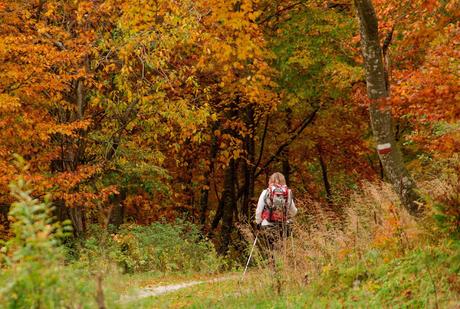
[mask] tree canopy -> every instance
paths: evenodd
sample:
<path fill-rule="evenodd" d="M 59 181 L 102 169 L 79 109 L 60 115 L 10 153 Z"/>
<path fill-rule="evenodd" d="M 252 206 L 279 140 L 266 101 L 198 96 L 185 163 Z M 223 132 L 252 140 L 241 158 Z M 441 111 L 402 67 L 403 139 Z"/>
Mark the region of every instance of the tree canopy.
<path fill-rule="evenodd" d="M 367 180 L 391 179 L 385 157 L 379 157 L 376 148 L 381 142 L 372 132 L 368 109 L 373 103 L 366 93 L 365 57 L 361 54 L 360 20 L 355 13 L 360 1 L 179 0 L 90 0 L 72 1 L 50 0 L 0 0 L 0 207 L 6 209 L 12 200 L 7 186 L 17 174 L 12 155 L 21 154 L 31 164 L 26 176 L 33 184 L 33 195 L 38 198 L 52 192 L 58 218 L 71 220 L 76 235 L 85 233 L 90 222 L 104 226 L 132 221 L 142 224 L 180 217 L 199 224 L 211 236 L 220 233 L 223 253 L 227 248 L 235 222 L 253 222 L 254 200 L 272 172 L 282 171 L 295 191 L 321 203 L 340 215 L 342 199 Z M 378 24 L 376 42 L 381 49 L 388 93 L 385 105 L 394 125 L 394 142 L 401 148 L 402 164 L 413 174 L 423 174 L 423 166 L 429 158 L 450 156 L 460 150 L 459 9 L 458 1 L 417 0 L 413 1 L 373 0 Z M 6 210 L 2 210 L 4 227 L 8 227 Z"/>

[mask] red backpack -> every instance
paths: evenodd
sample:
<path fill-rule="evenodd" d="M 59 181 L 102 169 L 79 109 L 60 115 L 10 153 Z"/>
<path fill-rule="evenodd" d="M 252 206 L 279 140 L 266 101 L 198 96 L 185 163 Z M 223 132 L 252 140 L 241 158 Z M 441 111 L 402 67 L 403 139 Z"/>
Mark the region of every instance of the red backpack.
<path fill-rule="evenodd" d="M 290 206 L 290 191 L 286 185 L 272 185 L 267 189 L 267 193 L 265 197 L 265 207 L 262 213 L 262 219 L 265 219 L 271 222 L 283 222 L 287 220 L 288 207 Z"/>

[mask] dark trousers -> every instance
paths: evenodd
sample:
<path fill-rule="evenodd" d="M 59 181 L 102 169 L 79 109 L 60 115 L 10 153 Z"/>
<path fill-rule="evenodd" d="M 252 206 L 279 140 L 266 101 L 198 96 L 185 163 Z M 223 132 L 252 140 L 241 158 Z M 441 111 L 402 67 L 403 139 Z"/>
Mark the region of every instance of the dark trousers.
<path fill-rule="evenodd" d="M 284 241 L 290 236 L 291 230 L 289 224 L 282 222 L 284 223 L 276 223 L 272 225 L 262 226 L 260 232 L 261 238 L 260 236 L 263 255 L 266 258 L 273 259 L 275 250 L 279 249 L 283 241 Z"/>

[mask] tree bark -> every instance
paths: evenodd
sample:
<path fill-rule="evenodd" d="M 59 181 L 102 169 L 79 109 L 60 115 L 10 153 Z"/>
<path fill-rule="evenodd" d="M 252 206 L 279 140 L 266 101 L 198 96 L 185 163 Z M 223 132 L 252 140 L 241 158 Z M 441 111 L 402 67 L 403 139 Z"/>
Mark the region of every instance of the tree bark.
<path fill-rule="evenodd" d="M 289 187 L 290 185 L 290 174 L 291 168 L 289 158 L 290 153 L 289 149 L 289 145 L 283 150 L 282 155 L 282 172 L 285 177 L 286 183 Z M 286 122 L 287 132 L 291 132 L 292 128 L 292 110 L 293 109 L 289 108 L 286 111 Z"/>
<path fill-rule="evenodd" d="M 328 177 L 327 168 L 326 163 L 324 162 L 322 150 L 320 145 L 318 144 L 317 143 L 317 148 L 320 166 L 321 167 L 323 183 L 325 188 L 326 195 L 326 199 L 328 203 L 328 204 L 332 204 L 333 202 L 331 187 Z"/>
<path fill-rule="evenodd" d="M 111 212 L 110 211 L 109 223 L 112 224 L 118 229 L 120 225 L 122 225 L 124 221 L 125 209 L 123 205 L 123 202 L 126 197 L 126 191 L 125 189 L 121 189 L 119 194 L 118 194 L 114 196 L 112 201 L 110 202 L 113 204 L 113 208 Z"/>
<path fill-rule="evenodd" d="M 241 189 L 243 192 L 241 202 L 241 213 L 243 221 L 248 221 L 249 213 L 250 192 L 249 188 L 251 180 L 251 170 L 247 158 L 246 158 L 242 160 L 241 161 L 241 168 L 244 179 L 243 187 L 238 190 L 238 193 Z"/>
<path fill-rule="evenodd" d="M 223 198 L 219 201 L 218 205 L 218 209 L 217 207 L 216 213 L 213 219 L 211 226 L 211 232 L 216 229 L 219 224 L 220 220 L 222 219 L 224 206 L 224 198 Z"/>
<path fill-rule="evenodd" d="M 86 229 L 85 223 L 84 212 L 83 208 L 78 206 L 74 206 L 76 207 L 68 208 L 70 218 L 72 223 L 74 235 L 76 237 L 82 236 Z"/>
<path fill-rule="evenodd" d="M 379 42 L 378 23 L 374 8 L 371 0 L 354 0 L 360 23 L 362 51 L 365 63 L 367 88 L 368 95 L 371 100 L 370 107 L 370 116 L 373 133 L 378 145 L 389 145 L 389 151 L 379 151 L 379 156 L 388 179 L 392 184 L 401 201 L 402 205 L 413 215 L 420 215 L 422 211 L 417 202 L 419 200 L 419 196 L 416 191 L 416 185 L 404 165 L 402 153 L 395 140 L 394 127 L 391 109 L 386 100 L 389 96 L 389 86 L 386 81 L 382 48 Z"/>
<path fill-rule="evenodd" d="M 222 200 L 223 200 L 222 219 L 222 224 L 220 236 L 220 246 L 218 250 L 220 254 L 224 254 L 227 252 L 230 241 L 231 232 L 233 225 L 233 219 L 234 209 L 236 205 L 235 194 L 235 161 L 234 159 L 231 159 L 229 165 L 225 171 L 224 186 L 224 190 Z"/>
<path fill-rule="evenodd" d="M 249 222 L 250 214 L 250 210 L 249 205 L 251 199 L 254 195 L 255 180 L 254 175 L 256 163 L 255 160 L 255 142 L 254 138 L 255 134 L 255 114 L 253 106 L 248 106 L 246 113 L 246 122 L 250 133 L 245 138 L 246 155 L 246 159 L 243 164 L 244 184 L 244 192 L 242 202 L 241 210 L 241 214 L 244 220 Z"/>
<path fill-rule="evenodd" d="M 209 164 L 204 174 L 204 186 L 201 191 L 200 198 L 200 223 L 203 227 L 206 223 L 207 215 L 209 198 L 209 194 L 211 182 L 211 177 L 213 173 L 218 150 L 218 143 L 217 136 L 213 133 L 218 127 L 216 123 L 213 127 L 212 134 L 210 149 L 210 153 Z"/>

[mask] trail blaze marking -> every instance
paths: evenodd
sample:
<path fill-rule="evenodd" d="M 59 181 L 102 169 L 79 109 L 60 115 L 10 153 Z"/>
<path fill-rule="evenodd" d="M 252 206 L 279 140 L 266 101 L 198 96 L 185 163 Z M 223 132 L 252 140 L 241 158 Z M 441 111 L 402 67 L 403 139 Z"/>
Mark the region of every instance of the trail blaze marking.
<path fill-rule="evenodd" d="M 391 152 L 392 151 L 391 144 L 389 143 L 385 143 L 383 144 L 379 144 L 377 145 L 377 149 L 378 153 L 384 155 L 382 154 L 387 154 Z"/>

